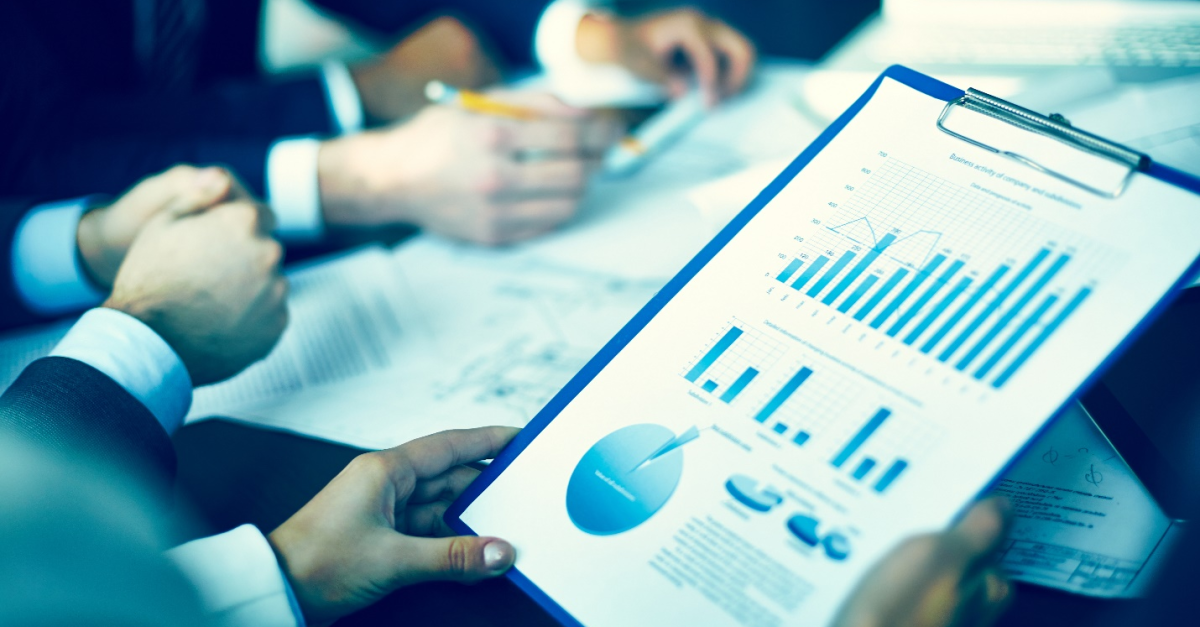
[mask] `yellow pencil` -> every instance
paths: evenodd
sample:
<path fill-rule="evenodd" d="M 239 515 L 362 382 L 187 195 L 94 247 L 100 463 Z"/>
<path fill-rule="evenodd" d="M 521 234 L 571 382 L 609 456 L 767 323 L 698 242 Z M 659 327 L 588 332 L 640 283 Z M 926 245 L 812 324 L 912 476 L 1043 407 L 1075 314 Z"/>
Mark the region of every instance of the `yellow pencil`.
<path fill-rule="evenodd" d="M 541 114 L 535 110 L 525 107 L 505 103 L 479 93 L 467 90 L 461 90 L 436 80 L 428 83 L 425 89 L 425 95 L 433 103 L 460 107 L 465 110 L 477 113 L 521 120 L 532 120 L 540 118 Z"/>

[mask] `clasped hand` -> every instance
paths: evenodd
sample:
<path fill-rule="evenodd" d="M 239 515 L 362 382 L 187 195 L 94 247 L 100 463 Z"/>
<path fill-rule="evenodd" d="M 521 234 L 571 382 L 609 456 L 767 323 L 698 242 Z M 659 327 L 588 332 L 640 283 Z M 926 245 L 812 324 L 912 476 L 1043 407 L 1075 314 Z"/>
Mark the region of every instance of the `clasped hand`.
<path fill-rule="evenodd" d="M 111 286 L 111 293 L 103 306 L 127 313 L 150 327 L 172 347 L 187 369 L 195 386 L 227 379 L 264 356 L 275 346 L 287 323 L 287 281 L 281 274 L 282 246 L 269 235 L 275 224 L 271 210 L 250 197 L 230 173 L 222 169 L 178 166 L 164 173 L 147 178 L 111 205 L 88 212 L 80 223 L 77 240 L 85 265 L 98 283 Z"/>

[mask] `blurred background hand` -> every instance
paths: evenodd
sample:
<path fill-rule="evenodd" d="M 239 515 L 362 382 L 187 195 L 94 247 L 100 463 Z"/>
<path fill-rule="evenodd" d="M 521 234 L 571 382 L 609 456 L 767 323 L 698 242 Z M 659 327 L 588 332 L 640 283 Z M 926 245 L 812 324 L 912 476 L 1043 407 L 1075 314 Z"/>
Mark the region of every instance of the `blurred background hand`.
<path fill-rule="evenodd" d="M 479 89 L 499 81 L 500 75 L 496 62 L 486 51 L 474 32 L 458 20 L 451 17 L 441 17 L 429 23 L 377 58 L 351 66 L 351 72 L 366 112 L 377 120 L 394 121 L 413 115 L 426 106 L 425 87 L 429 81 L 437 80 L 462 89 Z"/>
<path fill-rule="evenodd" d="M 94 209 L 84 214 L 79 223 L 76 239 L 79 252 L 90 279 L 105 290 L 111 289 L 118 270 L 136 236 L 151 217 L 172 205 L 206 207 L 232 197 L 246 197 L 246 193 L 227 170 L 215 167 L 197 168 L 187 165 L 180 165 L 160 174 L 146 178 L 110 205 Z"/>
<path fill-rule="evenodd" d="M 327 225 L 347 227 L 370 227 L 391 224 L 409 224 L 455 238 L 485 244 L 504 244 L 526 239 L 553 229 L 573 217 L 591 171 L 598 165 L 600 154 L 618 138 L 621 130 L 613 119 L 572 108 L 545 94 L 504 92 L 493 97 L 540 112 L 538 119 L 518 120 L 478 114 L 443 106 L 429 106 L 410 121 L 393 128 L 330 140 L 321 147 L 318 166 L 321 201 Z"/>
<path fill-rule="evenodd" d="M 1011 601 L 1013 588 L 993 565 L 995 554 L 1006 535 L 1010 520 L 1010 507 L 1004 499 L 993 498 L 974 506 L 958 524 L 946 532 L 916 537 L 900 545 L 865 577 L 843 607 L 834 625 L 838 627 L 986 627 L 995 623 Z"/>
<path fill-rule="evenodd" d="M 756 63 L 756 52 L 752 43 L 741 33 L 720 20 L 712 19 L 696 9 L 679 9 L 655 14 L 637 19 L 619 19 L 593 13 L 585 17 L 579 27 L 577 42 L 578 52 L 586 62 L 620 64 L 645 79 L 666 84 L 673 97 L 679 97 L 688 91 L 694 82 L 702 91 L 710 104 L 740 92 L 746 85 Z M 679 64 L 680 56 L 685 63 Z"/>
<path fill-rule="evenodd" d="M 283 247 L 269 236 L 274 224 L 269 208 L 245 198 L 212 206 L 206 194 L 197 192 L 176 197 L 162 210 L 150 218 L 134 240 L 116 276 L 112 293 L 104 306 L 133 315 L 159 334 L 179 355 L 196 386 L 227 379 L 263 357 L 273 348 L 287 324 L 287 280 L 279 273 Z"/>
<path fill-rule="evenodd" d="M 480 473 L 464 464 L 494 458 L 520 430 L 505 427 L 439 432 L 392 449 L 358 456 L 313 499 L 269 536 L 308 624 L 324 624 L 372 604 L 400 587 L 427 581 L 471 582 L 503 575 L 515 561 L 515 549 L 503 540 L 485 537 L 457 537 L 442 519 L 446 509 Z"/>

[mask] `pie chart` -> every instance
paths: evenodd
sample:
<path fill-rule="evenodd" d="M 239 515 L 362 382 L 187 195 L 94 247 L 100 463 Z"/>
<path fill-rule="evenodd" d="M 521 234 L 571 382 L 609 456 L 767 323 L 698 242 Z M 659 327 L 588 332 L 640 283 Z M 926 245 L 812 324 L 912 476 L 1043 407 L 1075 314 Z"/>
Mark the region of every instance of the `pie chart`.
<path fill-rule="evenodd" d="M 725 486 L 730 495 L 736 500 L 752 510 L 760 512 L 767 512 L 784 501 L 776 489 L 770 487 L 760 488 L 757 480 L 745 475 L 738 474 L 729 478 Z"/>
<path fill-rule="evenodd" d="M 585 533 L 603 536 L 626 532 L 645 522 L 665 505 L 677 487 L 683 471 L 683 445 L 699 437 L 698 430 L 694 427 L 678 436 L 671 429 L 655 424 L 638 424 L 622 428 L 604 437 L 589 449 L 578 463 L 569 480 L 566 497 L 568 515 L 575 526 Z"/>

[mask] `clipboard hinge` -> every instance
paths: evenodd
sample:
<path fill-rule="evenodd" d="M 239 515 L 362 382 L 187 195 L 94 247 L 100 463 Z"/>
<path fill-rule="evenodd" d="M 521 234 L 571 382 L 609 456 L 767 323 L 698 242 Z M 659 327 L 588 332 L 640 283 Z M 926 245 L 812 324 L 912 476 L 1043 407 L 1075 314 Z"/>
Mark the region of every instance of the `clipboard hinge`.
<path fill-rule="evenodd" d="M 1067 119 L 1059 114 L 1043 115 L 974 89 L 968 89 L 964 95 L 947 103 L 937 121 L 937 126 L 941 131 L 966 142 L 989 151 L 1012 159 L 1043 173 L 1102 197 L 1112 199 L 1120 196 L 1128 186 L 1135 173 L 1148 170 L 1151 161 L 1148 156 L 1135 150 L 1073 127 Z M 1100 189 L 1047 167 L 1025 156 L 988 145 L 947 128 L 945 121 L 956 106 L 994 118 L 1026 131 L 1050 138 L 1097 156 L 1127 167 L 1128 171 L 1114 190 Z"/>

